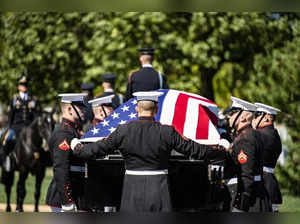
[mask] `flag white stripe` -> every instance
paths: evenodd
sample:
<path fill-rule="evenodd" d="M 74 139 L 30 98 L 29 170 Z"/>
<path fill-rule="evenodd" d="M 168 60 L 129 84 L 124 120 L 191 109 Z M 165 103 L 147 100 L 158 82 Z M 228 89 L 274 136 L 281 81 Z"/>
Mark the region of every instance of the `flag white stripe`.
<path fill-rule="evenodd" d="M 175 107 L 178 96 L 180 92 L 179 91 L 169 90 L 165 97 L 164 101 L 162 105 L 161 117 L 160 118 L 160 123 L 168 125 L 172 125 L 172 123 L 174 115 Z"/>
<path fill-rule="evenodd" d="M 199 104 L 201 103 L 199 100 L 191 98 L 189 98 L 187 106 L 185 123 L 184 124 L 183 135 L 188 138 L 191 139 L 196 139 L 197 123 L 198 125 Z"/>
<path fill-rule="evenodd" d="M 217 129 L 213 124 L 211 121 L 209 121 L 209 125 L 208 140 L 214 141 L 216 145 L 217 144 L 218 144 L 220 137 L 220 136 Z"/>

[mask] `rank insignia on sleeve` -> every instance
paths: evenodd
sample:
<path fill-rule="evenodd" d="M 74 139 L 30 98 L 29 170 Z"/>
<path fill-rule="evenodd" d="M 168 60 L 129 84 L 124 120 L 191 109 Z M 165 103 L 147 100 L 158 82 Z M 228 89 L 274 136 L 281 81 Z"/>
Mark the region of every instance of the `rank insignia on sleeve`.
<path fill-rule="evenodd" d="M 238 160 L 240 164 L 243 164 L 247 162 L 248 158 L 247 154 L 242 150 L 244 149 L 241 149 L 238 155 Z"/>
<path fill-rule="evenodd" d="M 59 148 L 62 150 L 66 151 L 70 149 L 70 147 L 67 141 L 66 140 L 65 138 L 64 141 L 59 144 Z"/>

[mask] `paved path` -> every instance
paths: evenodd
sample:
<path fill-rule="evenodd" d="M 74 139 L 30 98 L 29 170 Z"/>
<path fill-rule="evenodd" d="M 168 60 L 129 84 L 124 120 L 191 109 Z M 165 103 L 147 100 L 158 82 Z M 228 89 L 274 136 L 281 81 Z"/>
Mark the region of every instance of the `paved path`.
<path fill-rule="evenodd" d="M 33 212 L 34 210 L 34 205 L 28 204 L 24 204 L 23 206 L 24 212 Z M 49 206 L 45 205 L 40 205 L 39 207 L 39 211 L 42 212 L 50 212 L 50 210 Z M 0 203 L 0 212 L 5 212 L 6 208 L 6 204 L 2 203 Z M 16 204 L 11 204 L 12 211 L 15 212 Z"/>

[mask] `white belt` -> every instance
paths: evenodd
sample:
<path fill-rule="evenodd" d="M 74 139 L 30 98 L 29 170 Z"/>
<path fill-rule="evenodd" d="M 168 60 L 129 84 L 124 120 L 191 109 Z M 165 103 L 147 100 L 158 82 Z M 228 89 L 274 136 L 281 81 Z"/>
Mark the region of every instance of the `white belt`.
<path fill-rule="evenodd" d="M 145 170 L 141 171 L 135 170 L 126 170 L 125 174 L 130 175 L 164 175 L 168 174 L 168 170 Z"/>
<path fill-rule="evenodd" d="M 254 176 L 254 181 L 258 182 L 262 180 L 261 175 L 256 175 L 258 176 Z"/>
<path fill-rule="evenodd" d="M 274 168 L 267 167 L 263 167 L 263 171 L 269 173 L 274 173 Z"/>
<path fill-rule="evenodd" d="M 231 185 L 239 183 L 238 182 L 238 178 L 233 178 L 229 179 L 229 181 L 227 183 L 227 185 Z M 258 176 L 254 176 L 254 181 L 257 182 L 261 181 L 261 175 L 256 175 Z"/>
<path fill-rule="evenodd" d="M 70 166 L 70 171 L 77 172 L 85 172 L 86 170 L 86 168 L 81 166 Z"/>
<path fill-rule="evenodd" d="M 238 180 L 237 178 L 233 178 L 229 179 L 229 181 L 227 183 L 227 185 L 230 185 L 237 184 Z"/>

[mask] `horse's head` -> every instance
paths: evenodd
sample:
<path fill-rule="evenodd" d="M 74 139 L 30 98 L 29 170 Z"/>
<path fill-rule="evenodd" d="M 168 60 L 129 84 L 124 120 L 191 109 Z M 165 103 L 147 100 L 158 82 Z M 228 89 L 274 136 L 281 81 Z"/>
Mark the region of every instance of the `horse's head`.
<path fill-rule="evenodd" d="M 46 147 L 46 152 L 48 149 L 48 145 L 47 143 L 49 139 L 54 128 L 55 123 L 53 117 L 53 113 L 47 112 L 43 112 L 37 119 L 37 126 L 38 132 L 40 136 L 43 140 L 43 146 Z"/>

